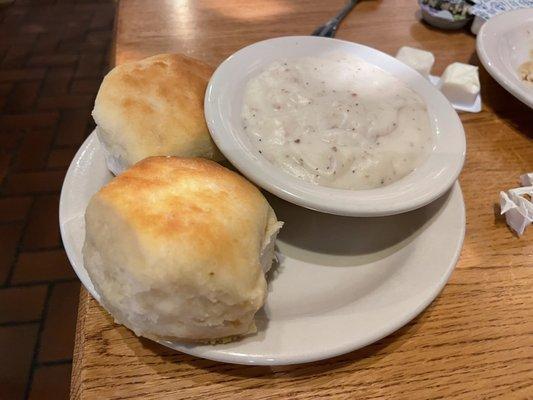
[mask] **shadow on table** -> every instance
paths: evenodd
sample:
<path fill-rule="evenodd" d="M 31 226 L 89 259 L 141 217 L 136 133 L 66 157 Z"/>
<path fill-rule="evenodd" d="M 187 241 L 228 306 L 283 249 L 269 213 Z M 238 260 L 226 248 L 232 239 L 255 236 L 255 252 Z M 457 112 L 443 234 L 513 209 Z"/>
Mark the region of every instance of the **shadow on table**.
<path fill-rule="evenodd" d="M 476 53 L 473 53 L 468 63 L 479 66 L 479 74 L 481 86 L 481 92 L 484 109 L 491 109 L 497 116 L 515 129 L 521 134 L 530 139 L 533 139 L 533 112 L 530 108 L 504 89 L 500 84 L 493 79 L 483 66 Z"/>

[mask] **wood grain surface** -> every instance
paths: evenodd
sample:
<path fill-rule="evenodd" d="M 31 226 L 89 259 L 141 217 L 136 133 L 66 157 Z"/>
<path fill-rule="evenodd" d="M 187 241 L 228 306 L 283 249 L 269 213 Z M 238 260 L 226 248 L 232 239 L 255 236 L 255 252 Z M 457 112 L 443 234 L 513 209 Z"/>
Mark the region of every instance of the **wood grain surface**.
<path fill-rule="evenodd" d="M 533 170 L 533 112 L 510 95 L 480 68 L 484 108 L 480 114 L 461 114 L 467 136 L 467 160 L 460 180 L 466 202 L 467 218 L 466 239 L 460 260 L 448 284 L 438 298 L 416 319 L 392 335 L 363 349 L 325 361 L 286 367 L 254 367 L 217 363 L 181 354 L 135 336 L 132 332 L 116 324 L 86 291 L 81 292 L 72 383 L 72 398 L 77 399 L 262 399 L 277 398 L 306 399 L 324 398 L 369 399 L 533 399 L 533 227 L 520 239 L 512 233 L 498 214 L 498 191 L 517 186 L 519 174 Z M 343 1 L 238 0 L 216 1 L 129 0 L 120 2 L 116 32 L 115 60 L 118 64 L 162 52 L 182 52 L 216 65 L 239 48 L 259 40 L 282 35 L 307 34 L 326 20 L 342 5 Z M 418 21 L 416 0 L 362 1 L 342 24 L 337 37 L 371 46 L 391 54 L 404 44 L 431 50 L 436 58 L 434 73 L 439 74 L 449 62 L 458 61 L 479 64 L 475 51 L 475 37 L 465 31 L 447 32 L 436 30 Z"/>

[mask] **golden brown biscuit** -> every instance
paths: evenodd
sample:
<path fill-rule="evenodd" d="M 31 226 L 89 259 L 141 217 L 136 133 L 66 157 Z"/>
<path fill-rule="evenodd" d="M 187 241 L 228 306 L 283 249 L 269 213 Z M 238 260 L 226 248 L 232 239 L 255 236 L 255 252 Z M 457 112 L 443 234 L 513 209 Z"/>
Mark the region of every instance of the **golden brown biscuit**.
<path fill-rule="evenodd" d="M 211 67 L 201 62 L 179 54 L 162 54 L 139 61 L 125 64 L 116 67 L 106 75 L 100 87 L 94 106 L 93 117 L 97 124 L 97 134 L 106 152 L 106 160 L 111 171 L 117 174 L 144 158 L 157 155 L 187 157 L 200 157 L 217 160 L 223 160 L 210 135 L 204 118 L 203 105 L 206 87 L 213 71 Z"/>
<path fill-rule="evenodd" d="M 152 338 L 202 340 L 216 339 L 245 334 L 255 330 L 254 315 L 264 303 L 266 295 L 266 283 L 264 274 L 271 264 L 274 256 L 274 241 L 281 224 L 277 220 L 274 212 L 259 190 L 241 176 L 211 161 L 203 159 L 181 159 L 173 157 L 151 157 L 140 162 L 114 179 L 93 196 L 86 211 L 86 238 L 83 251 L 85 266 L 105 308 L 120 322 L 140 335 Z"/>

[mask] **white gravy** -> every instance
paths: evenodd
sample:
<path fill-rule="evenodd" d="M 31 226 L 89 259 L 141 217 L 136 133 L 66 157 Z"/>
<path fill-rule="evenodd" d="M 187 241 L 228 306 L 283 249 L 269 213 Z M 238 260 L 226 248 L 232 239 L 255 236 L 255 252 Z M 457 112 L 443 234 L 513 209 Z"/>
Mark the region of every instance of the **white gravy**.
<path fill-rule="evenodd" d="M 243 127 L 259 153 L 271 162 L 290 174 L 317 185 L 353 190 L 375 188 L 395 182 L 411 172 L 425 160 L 432 147 L 432 131 L 427 110 L 423 100 L 404 83 L 390 74 L 362 60 L 345 53 L 337 53 L 328 58 L 299 58 L 283 60 L 270 64 L 265 70 L 247 83 L 242 112 Z"/>

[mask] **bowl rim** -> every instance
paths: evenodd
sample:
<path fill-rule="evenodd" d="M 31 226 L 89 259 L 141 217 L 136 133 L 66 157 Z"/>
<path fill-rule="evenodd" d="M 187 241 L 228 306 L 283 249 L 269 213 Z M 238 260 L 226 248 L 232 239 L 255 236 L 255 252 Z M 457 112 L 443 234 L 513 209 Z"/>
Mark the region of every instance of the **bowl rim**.
<path fill-rule="evenodd" d="M 310 36 L 284 36 L 256 42 L 237 51 L 219 65 L 207 85 L 204 103 L 204 111 L 208 127 L 215 143 L 228 160 L 245 176 L 260 187 L 285 200 L 310 209 L 331 214 L 350 216 L 384 216 L 398 214 L 422 207 L 444 194 L 457 179 L 463 166 L 466 150 L 466 142 L 463 126 L 456 112 L 445 97 L 424 78 L 414 70 L 387 54 L 367 46 L 343 40 Z M 404 81 L 408 78 L 408 85 L 421 96 L 420 91 L 412 87 L 411 80 L 423 87 L 426 94 L 436 105 L 430 116 L 435 135 L 435 142 L 450 140 L 453 148 L 442 149 L 444 143 L 440 143 L 440 153 L 436 151 L 437 143 L 424 163 L 405 177 L 389 185 L 377 189 L 357 190 L 338 189 L 314 185 L 286 173 L 262 157 L 253 153 L 241 127 L 231 123 L 224 107 L 239 97 L 238 84 L 244 85 L 253 74 L 261 70 L 267 63 L 255 59 L 252 63 L 244 62 L 251 53 L 258 52 L 262 57 L 266 48 L 277 51 L 284 46 L 298 46 L 305 42 L 313 45 L 318 44 L 325 48 L 332 47 L 331 51 L 338 50 L 333 47 L 350 48 L 352 53 L 365 53 L 367 58 L 380 60 L 400 71 Z M 450 159 L 437 171 L 424 167 L 437 156 Z M 432 174 L 436 182 L 423 182 L 423 172 Z M 451 125 L 453 129 L 442 132 L 437 121 Z M 287 56 L 281 53 L 270 61 Z M 388 69 L 373 62 L 379 69 Z M 228 79 L 228 74 L 233 75 L 233 80 Z M 246 74 L 241 73 L 243 69 L 247 70 Z"/>

